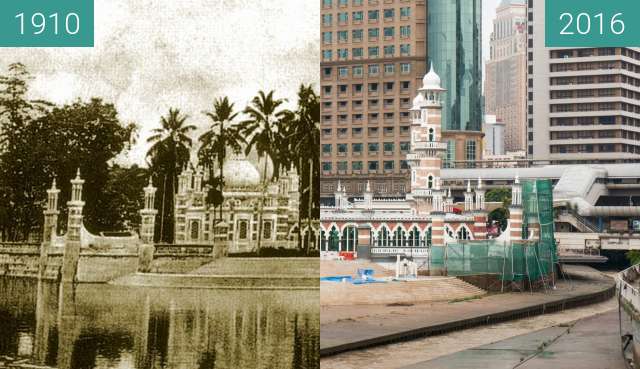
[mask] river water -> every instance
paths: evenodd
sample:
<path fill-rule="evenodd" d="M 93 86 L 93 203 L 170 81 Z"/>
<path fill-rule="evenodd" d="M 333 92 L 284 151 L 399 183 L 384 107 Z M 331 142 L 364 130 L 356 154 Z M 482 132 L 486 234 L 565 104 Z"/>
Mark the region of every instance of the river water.
<path fill-rule="evenodd" d="M 319 291 L 271 291 L 245 290 L 241 291 L 124 287 L 101 284 L 59 285 L 22 279 L 0 279 L 0 354 L 14 358 L 27 358 L 30 363 L 55 367 L 61 369 L 81 369 L 220 368 L 277 368 L 290 369 L 319 367 Z"/>

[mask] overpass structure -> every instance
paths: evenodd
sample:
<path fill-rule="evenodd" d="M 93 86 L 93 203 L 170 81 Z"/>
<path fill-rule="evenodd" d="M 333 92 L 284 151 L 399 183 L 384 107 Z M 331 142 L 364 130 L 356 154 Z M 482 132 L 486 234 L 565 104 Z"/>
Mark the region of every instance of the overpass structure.
<path fill-rule="evenodd" d="M 554 202 L 554 220 L 556 228 L 556 238 L 561 259 L 573 261 L 580 260 L 598 261 L 600 252 L 625 252 L 629 250 L 640 250 L 640 164 L 628 164 L 556 165 L 520 168 L 485 168 L 443 169 L 442 176 L 445 186 L 450 187 L 456 194 L 464 190 L 467 181 L 482 177 L 487 189 L 508 188 L 517 176 L 523 179 L 551 179 L 554 184 L 553 194 Z"/>

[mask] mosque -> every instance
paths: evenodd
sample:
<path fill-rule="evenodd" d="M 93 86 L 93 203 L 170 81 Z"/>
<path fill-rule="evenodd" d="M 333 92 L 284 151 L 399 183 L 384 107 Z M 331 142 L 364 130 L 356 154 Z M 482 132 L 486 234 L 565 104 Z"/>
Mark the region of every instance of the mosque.
<path fill-rule="evenodd" d="M 446 152 L 446 144 L 441 141 L 441 96 L 445 91 L 441 86 L 439 77 L 432 67 L 426 75 L 410 110 L 411 120 L 411 150 L 407 157 L 411 170 L 411 191 L 401 198 L 375 198 L 368 184 L 362 197 L 349 200 L 344 187 L 339 184 L 334 194 L 334 205 L 321 207 L 321 256 L 328 257 L 337 253 L 356 253 L 358 257 L 394 257 L 398 255 L 410 255 L 414 257 L 426 257 L 430 246 L 440 246 L 466 240 L 487 240 L 487 215 L 482 178 L 467 183 L 463 212 L 455 207 L 451 191 L 443 188 L 440 174 L 443 156 Z M 508 228 L 495 240 L 504 242 L 519 241 L 522 236 L 522 187 L 517 177 L 512 189 L 512 201 Z"/>
<path fill-rule="evenodd" d="M 264 195 L 264 206 L 262 210 L 262 247 L 293 248 L 297 246 L 297 241 L 299 210 L 299 177 L 293 170 L 283 174 L 277 181 L 270 183 L 264 188 L 259 171 L 248 159 L 240 155 L 234 155 L 223 167 L 224 184 L 223 195 L 222 222 L 217 222 L 216 213 L 218 209 L 206 203 L 206 190 L 203 186 L 205 173 L 200 169 L 195 170 L 187 169 L 178 176 L 178 190 L 175 203 L 175 244 L 218 244 L 227 243 L 227 252 L 233 253 L 254 251 L 258 239 L 260 211 L 260 201 Z"/>

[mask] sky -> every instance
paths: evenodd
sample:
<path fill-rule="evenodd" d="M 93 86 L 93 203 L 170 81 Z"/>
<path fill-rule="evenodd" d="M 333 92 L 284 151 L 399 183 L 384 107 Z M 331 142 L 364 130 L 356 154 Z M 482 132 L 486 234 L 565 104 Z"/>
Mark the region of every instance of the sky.
<path fill-rule="evenodd" d="M 4 73 L 11 62 L 23 62 L 35 78 L 30 85 L 30 98 L 45 99 L 61 105 L 79 99 L 86 100 L 95 96 L 114 103 L 124 123 L 134 122 L 140 127 L 137 144 L 116 160 L 125 164 L 143 164 L 148 145 L 146 141 L 150 130 L 158 126 L 160 118 L 174 106 L 189 116 L 189 122 L 199 127 L 201 133 L 209 123 L 201 112 L 212 109 L 213 98 L 227 95 L 240 111 L 260 89 L 276 91 L 276 96 L 289 99 L 289 107 L 294 107 L 297 87 L 302 83 L 319 83 L 319 0 L 191 0 L 169 1 L 137 0 L 95 0 L 95 48 L 8 48 L 0 52 L 0 73 Z M 492 23 L 499 0 L 483 0 L 483 55 L 488 55 Z"/>
<path fill-rule="evenodd" d="M 119 158 L 118 162 L 143 164 L 148 145 L 145 140 L 171 106 L 179 108 L 190 117 L 189 122 L 204 129 L 208 123 L 202 111 L 211 110 L 214 97 L 227 95 L 241 111 L 260 89 L 276 91 L 276 97 L 288 98 L 290 107 L 294 107 L 297 88 L 302 83 L 317 83 L 319 52 L 319 7 L 316 0 L 188 0 L 172 1 L 134 0 L 95 0 L 95 48 L 57 48 L 3 49 L 0 55 L 0 73 L 4 73 L 11 62 L 22 62 L 35 77 L 31 84 L 30 98 L 41 98 L 61 104 L 97 96 L 115 104 L 121 120 L 126 123 L 134 122 L 140 126 L 138 142 L 132 150 Z"/>

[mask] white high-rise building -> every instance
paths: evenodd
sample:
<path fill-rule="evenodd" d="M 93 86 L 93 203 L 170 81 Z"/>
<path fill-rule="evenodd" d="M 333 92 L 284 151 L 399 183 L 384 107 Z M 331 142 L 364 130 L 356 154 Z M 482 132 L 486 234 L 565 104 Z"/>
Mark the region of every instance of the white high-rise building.
<path fill-rule="evenodd" d="M 613 47 L 609 48 L 545 48 L 545 0 L 528 1 L 528 36 L 527 57 L 528 63 L 527 100 L 527 150 L 528 158 L 556 163 L 601 163 L 640 160 L 640 79 L 640 48 Z"/>

